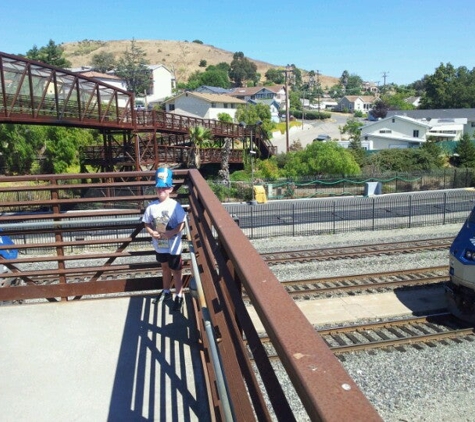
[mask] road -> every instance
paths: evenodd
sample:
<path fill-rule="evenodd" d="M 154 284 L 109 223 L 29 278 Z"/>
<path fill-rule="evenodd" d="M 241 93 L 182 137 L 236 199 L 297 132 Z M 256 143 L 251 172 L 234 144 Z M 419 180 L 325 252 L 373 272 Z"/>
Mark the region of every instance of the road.
<path fill-rule="evenodd" d="M 297 141 L 299 141 L 304 148 L 309 144 L 320 134 L 327 134 L 333 139 L 341 140 L 346 139 L 346 135 L 342 136 L 340 133 L 339 127 L 345 125 L 349 117 L 353 116 L 349 114 L 332 113 L 331 118 L 324 121 L 305 121 L 303 127 L 301 126 L 291 128 L 289 132 L 289 145 Z M 271 141 L 278 149 L 278 153 L 286 152 L 286 134 L 282 134 L 274 135 Z"/>

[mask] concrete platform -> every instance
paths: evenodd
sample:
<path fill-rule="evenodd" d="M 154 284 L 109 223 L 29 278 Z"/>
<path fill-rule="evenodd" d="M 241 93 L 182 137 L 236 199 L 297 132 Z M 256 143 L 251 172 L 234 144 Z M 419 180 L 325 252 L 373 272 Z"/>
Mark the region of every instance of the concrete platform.
<path fill-rule="evenodd" d="M 0 405 L 2 421 L 152 421 L 177 420 L 198 421 L 209 420 L 208 406 L 193 320 L 190 320 L 185 305 L 182 314 L 171 311 L 172 301 L 153 305 L 150 297 L 83 300 L 74 302 L 4 306 L 0 306 Z M 191 306 L 191 298 L 187 297 L 187 305 Z"/>
<path fill-rule="evenodd" d="M 306 300 L 296 301 L 297 304 L 312 325 L 322 326 L 323 325 L 350 322 L 363 319 L 369 319 L 378 317 L 388 318 L 406 315 L 416 315 L 421 313 L 438 311 L 447 307 L 447 302 L 444 296 L 444 289 L 440 286 L 432 288 L 423 289 L 397 290 L 390 292 L 369 295 L 345 296 L 326 299 Z M 254 309 L 250 306 L 249 311 L 258 332 L 263 333 L 264 329 Z"/>

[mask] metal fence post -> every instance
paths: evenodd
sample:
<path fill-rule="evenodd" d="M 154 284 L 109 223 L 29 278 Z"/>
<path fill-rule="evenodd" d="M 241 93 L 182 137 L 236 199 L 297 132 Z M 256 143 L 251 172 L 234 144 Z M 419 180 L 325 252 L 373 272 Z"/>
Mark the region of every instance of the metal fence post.
<path fill-rule="evenodd" d="M 372 201 L 372 231 L 376 230 L 375 229 L 375 199 L 373 196 Z"/>
<path fill-rule="evenodd" d="M 442 224 L 445 225 L 446 223 L 446 217 L 447 201 L 447 192 L 444 192 L 444 198 L 443 215 L 443 219 Z"/>
<path fill-rule="evenodd" d="M 409 195 L 409 203 L 408 222 L 408 227 L 411 228 L 412 218 L 412 195 Z"/>
<path fill-rule="evenodd" d="M 293 229 L 293 237 L 295 237 L 295 203 L 292 203 L 292 213 Z"/>

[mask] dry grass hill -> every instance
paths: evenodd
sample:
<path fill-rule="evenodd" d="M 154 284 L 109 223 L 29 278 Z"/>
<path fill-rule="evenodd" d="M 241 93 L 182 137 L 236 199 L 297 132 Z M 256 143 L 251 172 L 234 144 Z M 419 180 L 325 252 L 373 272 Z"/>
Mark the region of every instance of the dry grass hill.
<path fill-rule="evenodd" d="M 207 65 L 215 65 L 222 62 L 231 63 L 234 52 L 226 51 L 210 45 L 193 42 L 161 40 L 136 40 L 136 44 L 146 53 L 146 58 L 150 64 L 162 64 L 169 68 L 174 70 L 178 82 L 185 82 L 191 74 L 197 70 L 203 71 L 205 69 L 199 66 L 200 60 L 206 60 Z M 120 57 L 126 49 L 130 49 L 131 40 L 105 41 L 84 40 L 82 41 L 62 44 L 67 59 L 71 62 L 73 67 L 89 65 L 94 55 L 101 52 L 113 53 L 116 58 Z M 264 62 L 249 57 L 247 58 L 255 63 L 263 79 L 266 72 L 269 68 L 278 68 L 284 67 Z M 338 78 L 324 75 L 319 75 L 322 88 L 330 87 L 338 83 Z M 305 79 L 306 69 L 301 69 Z"/>

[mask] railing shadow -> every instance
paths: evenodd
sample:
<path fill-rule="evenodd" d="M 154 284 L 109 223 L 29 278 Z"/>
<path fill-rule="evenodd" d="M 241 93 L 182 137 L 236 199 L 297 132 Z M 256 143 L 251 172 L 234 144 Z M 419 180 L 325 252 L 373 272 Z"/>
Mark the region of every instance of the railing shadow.
<path fill-rule="evenodd" d="M 182 313 L 172 311 L 173 302 L 169 301 L 153 304 L 150 297 L 131 297 L 122 338 L 110 403 L 108 421 L 174 421 L 209 420 L 209 410 L 199 350 L 194 321 L 185 309 L 192 309 L 191 299 L 187 296 Z"/>

